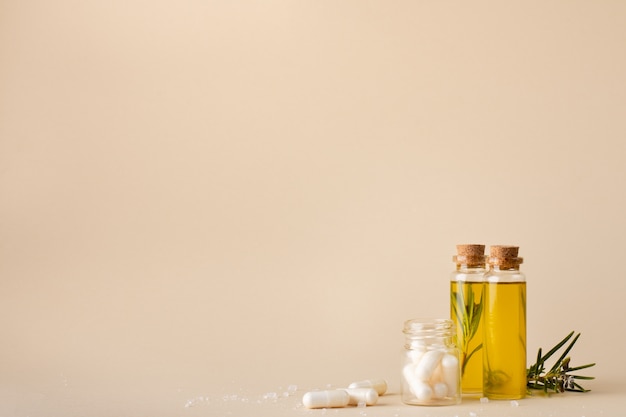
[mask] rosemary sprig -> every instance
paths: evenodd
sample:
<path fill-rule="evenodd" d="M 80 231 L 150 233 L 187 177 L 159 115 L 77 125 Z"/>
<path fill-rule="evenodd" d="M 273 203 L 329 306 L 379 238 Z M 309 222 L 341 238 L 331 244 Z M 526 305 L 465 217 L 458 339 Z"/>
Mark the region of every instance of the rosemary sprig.
<path fill-rule="evenodd" d="M 572 339 L 575 332 L 572 331 L 546 354 L 542 356 L 542 349 L 539 347 L 536 363 L 530 366 L 527 370 L 527 388 L 532 389 L 540 389 L 547 393 L 548 391 L 561 392 L 567 391 L 584 392 L 590 391 L 581 386 L 576 380 L 591 380 L 595 377 L 575 375 L 570 373 L 576 371 L 594 366 L 595 363 L 574 367 L 570 367 L 570 359 L 567 355 L 573 347 L 580 336 L 580 332 Z M 546 361 L 567 343 L 571 339 L 569 344 L 551 368 L 546 371 Z"/>
<path fill-rule="evenodd" d="M 462 336 L 461 346 L 459 346 L 461 353 L 461 373 L 464 374 L 465 368 L 472 356 L 482 348 L 482 344 L 477 345 L 470 351 L 470 343 L 476 334 L 479 328 L 483 307 L 482 301 L 475 302 L 475 297 L 472 288 L 468 285 L 467 298 L 466 302 L 461 286 L 458 292 L 451 292 L 452 304 L 457 323 L 461 326 Z"/>

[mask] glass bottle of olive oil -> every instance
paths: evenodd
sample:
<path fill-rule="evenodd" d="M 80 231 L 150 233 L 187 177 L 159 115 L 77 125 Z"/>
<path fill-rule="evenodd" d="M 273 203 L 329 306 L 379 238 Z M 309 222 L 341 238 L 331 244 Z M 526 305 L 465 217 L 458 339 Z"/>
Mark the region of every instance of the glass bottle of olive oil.
<path fill-rule="evenodd" d="M 456 325 L 456 343 L 460 352 L 462 381 L 461 385 L 463 393 L 481 393 L 483 388 L 482 383 L 483 374 L 482 361 L 482 308 L 483 280 L 486 269 L 485 245 L 468 244 L 466 245 L 457 245 L 457 255 L 453 256 L 455 268 L 450 277 L 450 295 L 451 318 Z"/>
<path fill-rule="evenodd" d="M 526 395 L 526 280 L 524 274 L 519 270 L 519 266 L 524 260 L 518 256 L 518 246 L 491 246 L 488 261 L 489 269 L 485 275 L 483 302 L 483 396 L 492 399 L 520 399 Z"/>

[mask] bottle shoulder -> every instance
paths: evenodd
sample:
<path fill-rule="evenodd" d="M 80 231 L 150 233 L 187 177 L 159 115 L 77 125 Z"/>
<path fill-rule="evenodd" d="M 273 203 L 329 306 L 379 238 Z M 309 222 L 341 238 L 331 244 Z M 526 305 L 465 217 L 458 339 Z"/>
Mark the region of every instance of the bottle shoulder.
<path fill-rule="evenodd" d="M 484 274 L 484 278 L 485 282 L 491 283 L 502 282 L 500 283 L 513 282 L 526 282 L 526 278 L 523 272 L 516 270 L 491 270 Z"/>
<path fill-rule="evenodd" d="M 453 271 L 450 275 L 450 282 L 483 282 L 486 271 L 486 269 L 476 268 L 474 269 L 459 270 Z"/>

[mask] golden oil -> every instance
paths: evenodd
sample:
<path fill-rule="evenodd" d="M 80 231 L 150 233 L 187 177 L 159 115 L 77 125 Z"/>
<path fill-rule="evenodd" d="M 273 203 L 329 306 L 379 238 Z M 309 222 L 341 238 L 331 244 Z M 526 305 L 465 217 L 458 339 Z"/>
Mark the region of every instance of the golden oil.
<path fill-rule="evenodd" d="M 525 397 L 526 393 L 526 287 L 525 276 L 518 270 L 523 258 L 517 258 L 517 247 L 499 246 L 491 248 L 491 253 L 488 261 L 490 270 L 485 274 L 483 301 L 483 396 L 492 399 L 519 399 Z"/>
<path fill-rule="evenodd" d="M 457 245 L 457 255 L 453 257 L 456 267 L 451 275 L 450 296 L 451 319 L 456 324 L 456 344 L 460 352 L 461 372 L 462 378 L 461 382 L 462 392 L 467 394 L 476 393 L 481 393 L 483 388 L 482 380 L 483 376 L 482 357 L 482 310 L 483 278 L 486 271 L 484 251 L 485 245 Z"/>
<path fill-rule="evenodd" d="M 483 360 L 482 355 L 482 318 L 471 320 L 468 316 L 469 310 L 478 308 L 482 310 L 482 300 L 483 282 L 474 282 L 452 281 L 451 286 L 452 301 L 451 316 L 456 325 L 457 345 L 460 351 L 461 358 L 462 388 L 462 393 L 482 393 L 482 387 L 483 369 L 482 364 Z M 465 318 L 461 315 L 465 313 Z"/>

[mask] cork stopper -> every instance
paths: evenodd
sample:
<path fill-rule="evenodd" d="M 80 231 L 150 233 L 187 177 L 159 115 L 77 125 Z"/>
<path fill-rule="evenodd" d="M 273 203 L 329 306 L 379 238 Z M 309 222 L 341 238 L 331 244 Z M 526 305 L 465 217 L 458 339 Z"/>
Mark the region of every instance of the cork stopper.
<path fill-rule="evenodd" d="M 462 244 L 456 246 L 457 250 L 457 255 L 453 256 L 453 261 L 458 265 L 466 265 L 470 267 L 484 266 L 486 258 L 484 254 L 485 249 L 485 245 L 475 244 Z"/>
<path fill-rule="evenodd" d="M 490 247 L 490 255 L 488 259 L 488 264 L 494 266 L 498 266 L 502 268 L 514 268 L 518 267 L 523 262 L 523 258 L 518 257 L 518 253 L 519 247 L 517 246 L 494 245 Z"/>

